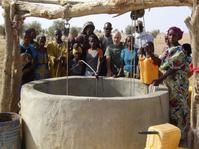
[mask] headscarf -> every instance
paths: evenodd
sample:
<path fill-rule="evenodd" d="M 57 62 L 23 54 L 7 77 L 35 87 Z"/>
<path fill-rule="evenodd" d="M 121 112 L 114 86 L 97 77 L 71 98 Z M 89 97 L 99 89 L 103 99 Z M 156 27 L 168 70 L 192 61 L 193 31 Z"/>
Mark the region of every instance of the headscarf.
<path fill-rule="evenodd" d="M 183 35 L 183 31 L 179 28 L 174 26 L 172 27 L 170 27 L 167 32 L 167 33 L 171 30 L 173 30 L 178 36 L 178 40 L 181 40 Z"/>
<path fill-rule="evenodd" d="M 95 27 L 92 21 L 89 21 L 85 23 L 83 27 L 83 33 L 85 33 L 85 29 L 89 26 L 91 26 L 93 29 L 94 32 Z"/>

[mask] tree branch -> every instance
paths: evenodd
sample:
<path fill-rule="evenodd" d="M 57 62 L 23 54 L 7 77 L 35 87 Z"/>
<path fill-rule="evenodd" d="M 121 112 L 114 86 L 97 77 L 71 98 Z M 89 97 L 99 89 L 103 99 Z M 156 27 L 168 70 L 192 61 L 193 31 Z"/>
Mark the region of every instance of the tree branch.
<path fill-rule="evenodd" d="M 184 22 L 189 30 L 192 31 L 192 27 L 190 21 L 191 23 L 191 17 L 190 16 L 186 18 Z"/>

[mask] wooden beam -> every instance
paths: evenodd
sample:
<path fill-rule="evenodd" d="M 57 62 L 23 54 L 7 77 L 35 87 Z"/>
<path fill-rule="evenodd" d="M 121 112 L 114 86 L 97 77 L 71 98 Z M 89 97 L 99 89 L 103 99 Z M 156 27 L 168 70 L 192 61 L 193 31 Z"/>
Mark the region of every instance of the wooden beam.
<path fill-rule="evenodd" d="M 51 4 L 61 4 L 62 5 L 68 3 L 73 4 L 82 3 L 88 0 L 20 0 L 18 1 L 27 2 L 36 3 Z"/>
<path fill-rule="evenodd" d="M 21 12 L 26 16 L 36 17 L 40 17 L 50 19 L 65 18 L 69 18 L 82 16 L 94 14 L 121 14 L 130 11 L 134 10 L 150 8 L 155 7 L 176 6 L 192 6 L 193 4 L 192 0 L 138 0 L 100 0 L 102 1 L 98 0 L 93 1 L 89 0 L 83 3 L 73 4 L 68 5 L 52 7 L 36 3 L 32 3 L 24 2 L 20 1 L 16 2 L 16 7 L 19 13 L 21 13 Z M 53 2 L 57 0 L 47 0 Z M 67 0 L 62 1 L 67 2 Z M 36 1 L 38 0 L 33 0 Z"/>

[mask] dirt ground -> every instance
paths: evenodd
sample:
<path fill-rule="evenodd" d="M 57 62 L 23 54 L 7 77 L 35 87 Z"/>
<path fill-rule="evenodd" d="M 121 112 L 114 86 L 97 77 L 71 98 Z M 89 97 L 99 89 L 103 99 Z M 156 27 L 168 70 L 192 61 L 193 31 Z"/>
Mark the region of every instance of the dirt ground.
<path fill-rule="evenodd" d="M 162 33 L 161 33 L 155 38 L 154 42 L 155 48 L 155 53 L 159 55 L 161 54 L 162 50 L 165 46 L 164 38 L 164 34 Z M 0 86 L 1 88 L 2 80 L 2 73 L 3 61 L 5 46 L 5 38 L 4 40 L 2 36 L 0 36 L 0 75 L 1 73 L 0 80 Z M 190 43 L 190 41 L 189 34 L 187 33 L 185 33 L 182 40 L 181 39 L 180 43 Z M 123 39 L 125 38 L 124 36 L 126 35 L 123 35 Z"/>

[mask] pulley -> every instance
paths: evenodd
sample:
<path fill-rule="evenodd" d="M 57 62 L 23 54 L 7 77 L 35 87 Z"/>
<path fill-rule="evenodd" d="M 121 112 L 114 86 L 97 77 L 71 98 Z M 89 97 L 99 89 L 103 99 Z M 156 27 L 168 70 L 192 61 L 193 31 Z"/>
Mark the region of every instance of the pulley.
<path fill-rule="evenodd" d="M 130 18 L 133 20 L 137 20 L 139 18 L 143 17 L 145 13 L 145 10 L 143 9 L 138 9 L 140 10 L 131 11 Z"/>
<path fill-rule="evenodd" d="M 67 18 L 64 24 L 64 28 L 63 33 L 65 36 L 68 36 L 70 31 L 70 24 L 68 19 Z"/>

